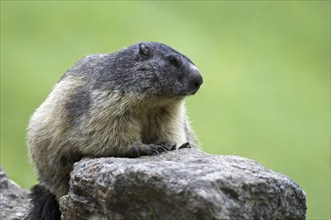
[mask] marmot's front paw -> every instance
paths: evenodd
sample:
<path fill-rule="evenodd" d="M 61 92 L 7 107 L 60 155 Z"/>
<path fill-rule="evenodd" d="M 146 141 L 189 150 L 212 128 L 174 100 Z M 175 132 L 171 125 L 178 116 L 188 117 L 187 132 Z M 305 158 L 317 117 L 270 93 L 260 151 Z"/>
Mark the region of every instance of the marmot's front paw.
<path fill-rule="evenodd" d="M 165 146 L 158 145 L 152 144 L 148 144 L 150 145 L 146 145 L 136 146 L 132 147 L 131 153 L 128 156 L 133 158 L 143 156 L 149 156 L 159 154 L 163 152 L 166 152 L 171 150 L 172 148 L 173 147 L 169 148 Z"/>
<path fill-rule="evenodd" d="M 158 145 L 154 144 L 150 144 L 148 145 L 141 145 L 132 147 L 130 154 L 127 156 L 134 158 L 142 156 L 147 156 L 156 155 L 164 152 L 176 150 L 176 144 L 164 144 Z M 191 146 L 188 142 L 183 144 L 177 149 L 190 148 L 191 148 Z"/>
<path fill-rule="evenodd" d="M 189 144 L 188 142 L 183 144 L 177 149 L 190 148 L 191 148 L 190 142 Z"/>

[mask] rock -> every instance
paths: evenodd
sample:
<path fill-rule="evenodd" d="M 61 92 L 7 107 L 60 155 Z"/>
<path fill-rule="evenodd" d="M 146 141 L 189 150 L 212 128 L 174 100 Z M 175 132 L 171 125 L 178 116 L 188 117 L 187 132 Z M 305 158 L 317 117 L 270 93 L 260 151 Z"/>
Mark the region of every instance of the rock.
<path fill-rule="evenodd" d="M 1 166 L 0 169 L 0 211 L 0 219 L 7 220 L 19 220 L 23 219 L 24 214 L 28 206 L 29 202 L 29 191 L 21 188 L 14 182 L 9 179 L 8 179 Z"/>
<path fill-rule="evenodd" d="M 70 190 L 68 194 L 60 199 L 60 207 L 63 219 L 130 219 L 188 219 L 192 220 L 217 219 L 305 219 L 306 209 L 305 193 L 300 187 L 286 176 L 272 171 L 251 160 L 235 156 L 222 156 L 210 155 L 194 149 L 182 149 L 150 157 L 143 157 L 134 159 L 126 158 L 109 158 L 87 159 L 75 163 L 70 182 Z"/>

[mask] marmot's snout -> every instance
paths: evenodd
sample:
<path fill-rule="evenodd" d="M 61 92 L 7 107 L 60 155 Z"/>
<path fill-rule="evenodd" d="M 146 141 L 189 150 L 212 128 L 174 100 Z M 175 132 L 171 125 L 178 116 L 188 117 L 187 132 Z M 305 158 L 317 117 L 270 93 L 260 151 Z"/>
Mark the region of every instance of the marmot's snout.
<path fill-rule="evenodd" d="M 191 93 L 191 94 L 195 94 L 199 89 L 202 83 L 203 83 L 203 79 L 198 69 L 194 66 L 192 66 L 189 80 L 189 86 Z"/>

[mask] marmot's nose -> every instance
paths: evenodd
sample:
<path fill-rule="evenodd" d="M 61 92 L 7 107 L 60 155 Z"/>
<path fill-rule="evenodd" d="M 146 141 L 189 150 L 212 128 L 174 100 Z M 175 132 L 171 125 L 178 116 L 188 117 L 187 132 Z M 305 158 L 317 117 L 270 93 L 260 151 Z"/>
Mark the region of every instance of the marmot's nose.
<path fill-rule="evenodd" d="M 191 71 L 190 82 L 190 86 L 194 91 L 194 93 L 198 90 L 203 82 L 203 79 L 199 71 L 197 70 L 199 69 L 195 69 Z"/>
<path fill-rule="evenodd" d="M 200 73 L 197 71 L 197 72 L 193 74 L 193 77 L 192 82 L 195 88 L 196 87 L 198 90 L 199 88 L 203 82 L 203 79 Z"/>

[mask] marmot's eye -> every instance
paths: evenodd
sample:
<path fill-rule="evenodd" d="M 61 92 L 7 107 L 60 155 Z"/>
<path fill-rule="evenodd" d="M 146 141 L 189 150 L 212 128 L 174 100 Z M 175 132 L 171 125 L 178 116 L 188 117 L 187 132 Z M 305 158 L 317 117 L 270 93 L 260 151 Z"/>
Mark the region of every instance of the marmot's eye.
<path fill-rule="evenodd" d="M 172 55 L 171 55 L 169 56 L 168 57 L 168 61 L 169 59 L 170 63 L 176 66 L 179 64 L 179 60 L 177 59 L 178 58 Z"/>

